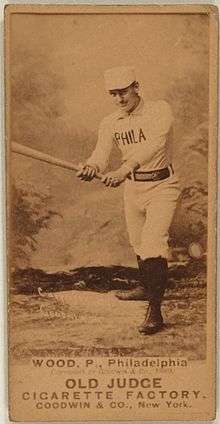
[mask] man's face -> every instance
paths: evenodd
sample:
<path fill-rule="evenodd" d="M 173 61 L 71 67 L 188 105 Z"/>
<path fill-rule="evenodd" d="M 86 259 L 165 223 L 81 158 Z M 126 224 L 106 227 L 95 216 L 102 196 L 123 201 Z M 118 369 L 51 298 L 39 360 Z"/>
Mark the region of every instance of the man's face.
<path fill-rule="evenodd" d="M 109 92 L 113 99 L 116 106 L 120 108 L 122 110 L 126 112 L 131 112 L 136 107 L 139 102 L 138 87 L 139 87 L 137 82 L 136 82 L 131 85 L 130 86 L 123 89 L 118 89 L 110 90 Z"/>

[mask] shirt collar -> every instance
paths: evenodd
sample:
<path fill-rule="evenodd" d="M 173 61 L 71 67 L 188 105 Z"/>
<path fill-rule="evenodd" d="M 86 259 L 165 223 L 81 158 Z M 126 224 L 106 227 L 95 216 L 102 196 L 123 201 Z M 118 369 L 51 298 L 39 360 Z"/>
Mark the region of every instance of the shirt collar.
<path fill-rule="evenodd" d="M 118 114 L 117 119 L 123 119 L 129 116 L 138 115 L 140 115 L 142 111 L 144 106 L 144 102 L 143 98 L 140 98 L 140 100 L 137 106 L 131 113 L 120 111 Z"/>

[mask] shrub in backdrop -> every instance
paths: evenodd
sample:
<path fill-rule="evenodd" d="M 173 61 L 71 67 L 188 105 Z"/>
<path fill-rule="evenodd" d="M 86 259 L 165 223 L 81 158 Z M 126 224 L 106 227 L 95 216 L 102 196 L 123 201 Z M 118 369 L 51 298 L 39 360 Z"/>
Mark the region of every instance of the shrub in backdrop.
<path fill-rule="evenodd" d="M 171 229 L 170 233 L 171 245 L 188 247 L 191 242 L 199 242 L 206 251 L 207 227 L 208 201 L 208 192 L 207 187 L 199 181 L 195 181 L 183 189 L 179 207 L 178 207 Z"/>
<path fill-rule="evenodd" d="M 13 183 L 11 189 L 11 202 L 10 225 L 10 231 L 11 235 L 10 239 L 11 247 L 10 251 L 11 255 L 10 260 L 12 267 L 18 267 L 27 266 L 29 262 L 29 257 L 31 252 L 36 250 L 37 246 L 37 235 L 39 234 L 40 230 L 48 228 L 51 220 L 54 216 L 59 214 L 49 208 L 49 201 L 51 197 L 48 193 L 42 191 L 38 191 L 30 184 L 25 184 L 24 182 L 20 182 L 19 186 Z"/>

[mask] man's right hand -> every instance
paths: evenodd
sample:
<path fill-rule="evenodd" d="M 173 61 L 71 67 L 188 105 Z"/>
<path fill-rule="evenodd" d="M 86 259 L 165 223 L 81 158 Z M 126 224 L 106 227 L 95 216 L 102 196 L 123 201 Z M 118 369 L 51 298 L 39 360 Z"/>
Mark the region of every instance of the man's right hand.
<path fill-rule="evenodd" d="M 79 164 L 79 171 L 77 171 L 76 176 L 82 180 L 86 181 L 90 181 L 94 178 L 96 177 L 98 171 L 96 166 L 95 165 L 83 164 Z"/>

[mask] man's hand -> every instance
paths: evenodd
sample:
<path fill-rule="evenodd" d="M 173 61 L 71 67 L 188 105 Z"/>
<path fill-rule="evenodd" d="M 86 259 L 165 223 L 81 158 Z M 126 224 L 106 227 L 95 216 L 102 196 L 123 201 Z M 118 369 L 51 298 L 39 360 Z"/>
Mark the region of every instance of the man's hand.
<path fill-rule="evenodd" d="M 90 181 L 96 177 L 98 170 L 96 166 L 94 165 L 83 164 L 79 164 L 79 171 L 77 171 L 76 176 L 82 180 L 86 181 Z"/>
<path fill-rule="evenodd" d="M 127 169 L 122 166 L 122 167 L 115 171 L 111 171 L 104 175 L 101 180 L 105 185 L 109 187 L 114 187 L 112 188 L 119 186 L 126 178 L 129 172 L 128 169 Z"/>

